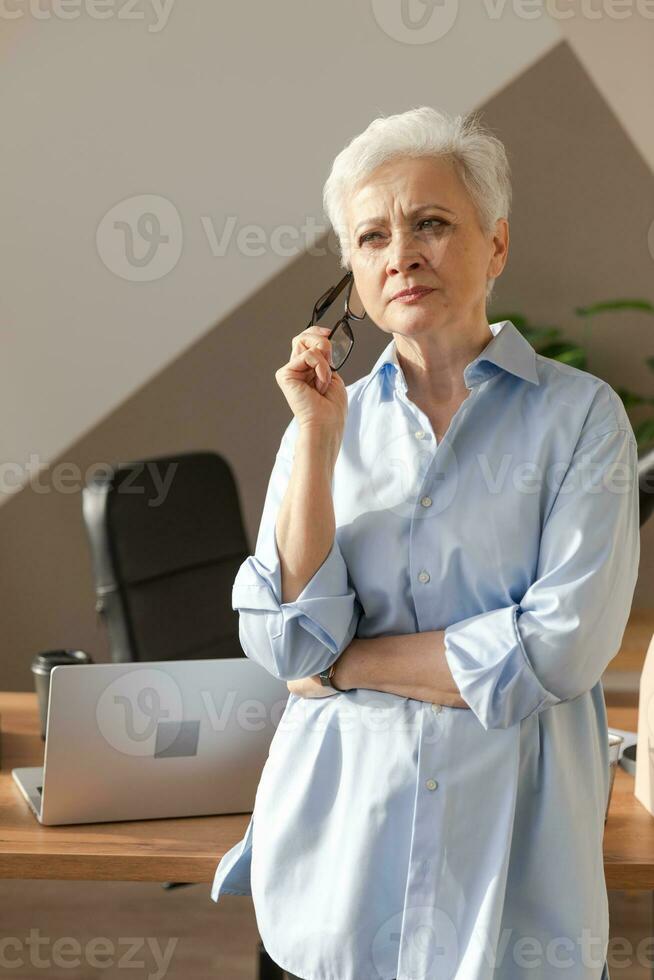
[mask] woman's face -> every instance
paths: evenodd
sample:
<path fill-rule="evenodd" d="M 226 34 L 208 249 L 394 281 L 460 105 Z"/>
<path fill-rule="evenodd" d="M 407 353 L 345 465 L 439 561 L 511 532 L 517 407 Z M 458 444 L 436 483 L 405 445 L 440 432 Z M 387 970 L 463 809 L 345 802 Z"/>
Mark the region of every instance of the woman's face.
<path fill-rule="evenodd" d="M 450 324 L 472 329 L 481 321 L 486 322 L 486 291 L 488 278 L 498 276 L 504 267 L 508 249 L 508 221 L 500 219 L 493 234 L 482 233 L 475 208 L 451 161 L 443 158 L 404 158 L 389 161 L 377 168 L 347 199 L 346 215 L 351 247 L 350 255 L 355 287 L 369 317 L 384 331 L 412 336 Z M 399 291 L 417 285 L 432 287 L 433 291 L 410 303 L 392 298 Z"/>

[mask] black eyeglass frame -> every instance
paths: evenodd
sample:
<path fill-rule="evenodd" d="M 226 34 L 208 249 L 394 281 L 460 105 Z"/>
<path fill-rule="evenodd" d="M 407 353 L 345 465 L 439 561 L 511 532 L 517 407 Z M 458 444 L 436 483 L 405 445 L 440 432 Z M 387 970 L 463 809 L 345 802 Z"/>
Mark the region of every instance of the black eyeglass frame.
<path fill-rule="evenodd" d="M 349 304 L 353 283 L 353 274 L 350 270 L 336 285 L 329 288 L 317 301 L 314 307 L 311 321 L 307 328 L 316 325 L 345 287 L 348 287 L 345 299 L 345 313 L 329 332 L 326 339 L 331 339 L 341 325 L 350 342 L 350 346 L 345 356 L 338 366 L 331 368 L 337 371 L 342 367 L 351 352 L 354 345 L 354 335 L 349 320 L 363 320 L 367 316 L 366 311 L 360 317 L 350 309 Z"/>

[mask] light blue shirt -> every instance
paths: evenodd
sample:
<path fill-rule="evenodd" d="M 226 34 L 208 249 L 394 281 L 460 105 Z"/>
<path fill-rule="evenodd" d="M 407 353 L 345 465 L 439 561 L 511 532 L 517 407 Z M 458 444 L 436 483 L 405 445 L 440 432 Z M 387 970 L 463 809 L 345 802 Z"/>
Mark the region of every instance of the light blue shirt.
<path fill-rule="evenodd" d="M 347 386 L 349 409 L 332 485 L 336 524 L 333 548 L 295 602 L 280 603 L 280 566 L 273 527 L 291 470 L 297 424 L 293 418 L 283 435 L 270 480 L 254 554 L 241 565 L 232 588 L 244 652 L 274 676 L 287 680 L 313 675 L 332 664 L 353 638 L 444 630 L 447 662 L 468 708 L 455 708 L 363 688 L 313 700 L 290 694 L 262 773 L 247 833 L 218 864 L 211 895 L 251 893 L 262 942 L 276 963 L 306 980 L 593 980 L 608 976 L 605 966 L 609 929 L 602 843 L 609 778 L 607 720 L 601 675 L 620 647 L 636 584 L 640 552 L 636 440 L 622 401 L 610 385 L 588 373 L 538 354 L 509 320 L 491 325 L 487 347 L 463 370 L 468 394 L 439 442 L 425 413 L 411 401 L 392 339 L 368 375 Z"/>

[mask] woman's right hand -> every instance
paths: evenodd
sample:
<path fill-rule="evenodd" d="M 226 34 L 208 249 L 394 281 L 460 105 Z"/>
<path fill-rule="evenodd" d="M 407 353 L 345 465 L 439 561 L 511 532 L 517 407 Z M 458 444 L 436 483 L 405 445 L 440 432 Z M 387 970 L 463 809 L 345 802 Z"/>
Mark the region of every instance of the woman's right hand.
<path fill-rule="evenodd" d="M 276 371 L 275 378 L 301 428 L 317 428 L 333 430 L 342 436 L 348 409 L 348 399 L 345 385 L 339 374 L 330 367 L 330 356 L 331 342 L 326 338 L 330 328 L 315 325 L 306 329 L 292 339 L 291 354 L 288 362 Z"/>

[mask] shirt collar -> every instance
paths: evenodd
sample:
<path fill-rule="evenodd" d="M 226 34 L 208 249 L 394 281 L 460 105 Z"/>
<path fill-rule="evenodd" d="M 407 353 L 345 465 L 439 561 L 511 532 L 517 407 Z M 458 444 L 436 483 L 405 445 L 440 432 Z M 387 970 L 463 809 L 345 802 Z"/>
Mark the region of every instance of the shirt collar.
<path fill-rule="evenodd" d="M 539 385 L 539 379 L 536 367 L 536 353 L 533 347 L 509 319 L 489 325 L 492 336 L 486 346 L 464 369 L 464 383 L 470 389 L 499 371 L 503 370 L 532 383 Z M 365 389 L 373 378 L 382 371 L 393 372 L 406 392 L 407 384 L 398 360 L 394 337 L 380 355 L 362 386 L 361 391 Z"/>

